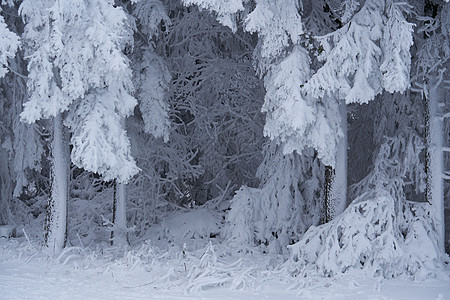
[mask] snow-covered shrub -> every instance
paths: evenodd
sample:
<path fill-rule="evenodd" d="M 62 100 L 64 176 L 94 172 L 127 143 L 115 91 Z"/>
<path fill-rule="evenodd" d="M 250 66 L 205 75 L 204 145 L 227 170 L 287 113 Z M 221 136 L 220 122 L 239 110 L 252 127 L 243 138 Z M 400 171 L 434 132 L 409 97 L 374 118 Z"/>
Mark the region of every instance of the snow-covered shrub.
<path fill-rule="evenodd" d="M 259 219 L 260 211 L 254 208 L 261 200 L 261 191 L 260 189 L 243 186 L 236 193 L 236 194 L 232 200 L 231 209 L 226 216 L 226 222 L 222 231 L 221 235 L 236 245 L 252 245 L 254 242 L 256 231 L 254 222 Z"/>
<path fill-rule="evenodd" d="M 396 212 L 394 199 L 387 193 L 377 193 L 373 192 L 362 195 L 349 206 L 344 213 L 329 223 L 316 227 L 312 226 L 297 244 L 290 246 L 291 256 L 285 265 L 293 276 L 319 275 L 324 276 L 332 276 L 353 269 L 361 269 L 372 275 L 390 278 L 405 274 L 417 279 L 421 279 L 434 275 L 439 267 L 439 252 L 434 231 L 427 227 L 421 218 L 425 217 L 426 211 L 420 204 L 407 204 L 415 207 L 416 216 L 411 218 L 406 227 L 400 230 L 399 225 L 399 219 Z"/>
<path fill-rule="evenodd" d="M 317 273 L 325 276 L 329 276 L 346 271 L 350 268 L 364 268 L 383 275 L 392 272 L 391 268 L 395 267 L 403 253 L 399 244 L 399 238 L 394 229 L 395 223 L 394 201 L 387 195 L 377 197 L 375 196 L 364 195 L 349 206 L 344 213 L 329 223 L 316 227 L 311 227 L 298 243 L 289 247 L 291 255 L 288 265 L 292 274 L 305 276 L 311 273 Z"/>
<path fill-rule="evenodd" d="M 218 248 L 210 242 L 200 259 L 196 259 L 195 263 L 188 266 L 186 291 L 191 293 L 199 292 L 204 289 L 210 287 L 216 287 L 225 285 L 231 289 L 243 289 L 251 287 L 255 282 L 257 275 L 253 274 L 254 268 L 247 268 L 240 259 L 231 263 L 223 260 L 218 252 Z"/>
<path fill-rule="evenodd" d="M 401 216 L 403 221 L 400 225 L 400 229 L 405 239 L 405 246 L 406 250 L 403 256 L 403 266 L 407 274 L 413 275 L 417 279 L 421 279 L 436 276 L 441 276 L 439 263 L 442 259 L 448 261 L 448 257 L 442 256 L 443 254 L 438 246 L 438 237 L 437 230 L 438 225 L 433 217 L 436 213 L 433 206 L 430 206 L 428 202 L 404 202 Z M 442 275 L 446 277 L 449 275 Z"/>
<path fill-rule="evenodd" d="M 11 198 L 11 206 L 12 224 L 16 225 L 18 229 L 18 234 L 20 234 L 23 227 L 26 231 L 28 236 L 34 239 L 41 240 L 43 236 L 42 235 L 42 230 L 44 222 L 45 214 L 45 209 L 47 205 L 47 197 L 39 195 L 35 197 L 24 200 L 17 198 Z"/>
<path fill-rule="evenodd" d="M 303 157 L 295 153 L 287 155 L 282 154 L 281 148 L 272 143 L 266 151 L 266 158 L 258 170 L 258 174 L 262 181 L 261 188 L 241 187 L 231 202 L 231 209 L 227 214 L 222 236 L 230 243 L 240 247 L 259 245 L 266 245 L 269 252 L 282 253 L 286 245 L 296 242 L 309 226 L 316 225 L 320 222 L 322 205 L 321 194 L 321 188 L 323 184 L 323 168 L 312 150 L 310 154 L 305 151 Z"/>
<path fill-rule="evenodd" d="M 191 266 L 187 276 L 188 280 L 187 291 L 194 292 L 200 291 L 203 287 L 212 286 L 219 286 L 225 283 L 228 279 L 226 274 L 218 274 L 216 268 L 218 264 L 217 258 L 217 254 L 211 242 L 202 256 L 198 264 L 194 266 Z"/>
<path fill-rule="evenodd" d="M 146 241 L 139 246 L 128 250 L 126 249 L 122 257 L 116 258 L 114 260 L 114 264 L 120 268 L 121 264 L 127 266 L 127 269 L 132 270 L 137 268 L 141 268 L 148 272 L 152 271 L 155 267 L 156 270 L 160 265 L 161 254 L 158 248 L 152 245 L 150 241 Z"/>

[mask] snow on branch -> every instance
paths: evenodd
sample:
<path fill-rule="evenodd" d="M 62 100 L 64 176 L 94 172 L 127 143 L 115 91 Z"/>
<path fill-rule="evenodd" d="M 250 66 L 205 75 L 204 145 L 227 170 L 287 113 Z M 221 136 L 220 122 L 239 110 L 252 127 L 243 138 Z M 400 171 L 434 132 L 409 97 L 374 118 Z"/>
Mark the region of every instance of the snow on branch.
<path fill-rule="evenodd" d="M 140 79 L 140 85 L 138 91 L 139 108 L 142 114 L 145 126 L 145 131 L 151 134 L 157 138 L 162 137 L 166 143 L 169 139 L 169 131 L 170 127 L 169 114 L 169 105 L 166 98 L 171 78 L 171 75 L 167 67 L 162 58 L 155 53 L 149 48 L 144 51 L 141 66 Z"/>
<path fill-rule="evenodd" d="M 100 93 L 98 94 L 92 94 L 88 96 L 74 108 L 70 112 L 67 117 L 66 123 L 72 130 L 71 144 L 74 146 L 71 155 L 73 163 L 79 167 L 103 175 L 106 181 L 116 178 L 121 182 L 126 182 L 133 176 L 139 172 L 130 150 L 130 143 L 125 130 L 122 125 L 123 118 L 115 111 L 114 102 L 114 95 L 107 93 Z"/>
<path fill-rule="evenodd" d="M 301 153 L 305 147 L 312 147 L 316 149 L 321 160 L 327 165 L 334 165 L 336 146 L 343 133 L 340 127 L 340 114 L 337 102 L 327 98 L 320 101 L 304 95 L 301 88 L 310 75 L 310 59 L 306 50 L 301 45 L 296 45 L 290 54 L 278 63 L 273 65 L 265 77 L 266 95 L 262 111 L 267 113 L 264 134 L 283 146 L 283 153 L 288 154 L 294 151 Z"/>
<path fill-rule="evenodd" d="M 16 52 L 20 45 L 19 37 L 8 29 L 3 16 L 0 16 L 0 38 L 1 36 L 0 45 L 0 79 L 8 72 L 8 59 L 14 57 Z"/>
<path fill-rule="evenodd" d="M 270 62 L 281 54 L 292 43 L 297 45 L 300 41 L 300 35 L 303 34 L 303 26 L 299 12 L 298 1 L 288 0 L 275 1 L 267 0 L 257 0 L 255 9 L 245 18 L 245 30 L 252 33 L 257 32 L 259 36 L 258 48 L 254 51 L 259 55 L 255 56 L 261 61 L 268 60 Z M 259 66 L 262 72 L 267 69 L 263 66 Z"/>
<path fill-rule="evenodd" d="M 217 13 L 217 20 L 224 25 L 229 27 L 235 32 L 237 28 L 235 17 L 236 14 L 244 10 L 243 0 L 182 0 L 183 4 L 187 6 L 193 5 L 197 5 L 201 8 Z"/>
<path fill-rule="evenodd" d="M 427 41 L 418 49 L 416 63 L 418 76 L 426 75 L 439 70 L 450 58 L 450 18 L 448 17 L 450 14 L 450 4 L 445 4 L 439 12 L 436 18 L 433 22 L 427 22 L 434 26 L 431 28 L 427 28 Z"/>
<path fill-rule="evenodd" d="M 166 12 L 163 3 L 159 0 L 147 0 L 137 2 L 133 10 L 134 13 L 142 26 L 141 30 L 149 37 L 155 35 L 157 36 L 159 32 L 159 27 L 162 22 L 166 25 L 170 25 L 171 21 Z"/>
<path fill-rule="evenodd" d="M 340 99 L 345 99 L 347 103 L 366 103 L 371 100 L 384 89 L 390 92 L 402 92 L 409 87 L 410 54 L 409 49 L 412 44 L 412 25 L 406 21 L 400 8 L 399 4 L 389 4 L 384 0 L 369 0 L 357 14 L 342 28 L 332 33 L 318 38 L 323 52 L 318 58 L 327 62 L 317 71 L 305 85 L 304 90 L 314 97 L 321 98 L 326 94 L 336 94 Z"/>

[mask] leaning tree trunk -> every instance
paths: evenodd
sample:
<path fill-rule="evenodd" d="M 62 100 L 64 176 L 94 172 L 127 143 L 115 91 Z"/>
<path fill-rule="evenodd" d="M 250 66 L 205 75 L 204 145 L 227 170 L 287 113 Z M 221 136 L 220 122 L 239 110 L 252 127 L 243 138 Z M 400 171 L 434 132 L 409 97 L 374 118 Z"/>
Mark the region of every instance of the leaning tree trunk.
<path fill-rule="evenodd" d="M 344 134 L 337 146 L 336 163 L 336 167 L 327 166 L 325 170 L 325 191 L 324 208 L 325 214 L 324 223 L 329 222 L 344 211 L 347 205 L 347 108 L 345 103 L 340 104 L 341 120 L 341 127 Z"/>
<path fill-rule="evenodd" d="M 427 119 L 427 157 L 426 161 L 427 183 L 427 200 L 434 208 L 437 227 L 436 230 L 439 238 L 438 243 L 440 249 L 444 252 L 445 242 L 444 201 L 444 178 L 448 175 L 444 173 L 443 149 L 443 117 L 441 111 L 442 101 L 442 88 L 441 84 L 442 80 L 438 80 L 426 89 Z"/>
<path fill-rule="evenodd" d="M 67 212 L 68 190 L 69 166 L 68 154 L 69 154 L 68 144 L 64 134 L 64 129 L 61 112 L 53 119 L 53 135 L 52 150 L 51 181 L 51 194 L 48 203 L 45 224 L 45 245 L 52 255 L 56 255 L 64 248 L 67 237 Z"/>

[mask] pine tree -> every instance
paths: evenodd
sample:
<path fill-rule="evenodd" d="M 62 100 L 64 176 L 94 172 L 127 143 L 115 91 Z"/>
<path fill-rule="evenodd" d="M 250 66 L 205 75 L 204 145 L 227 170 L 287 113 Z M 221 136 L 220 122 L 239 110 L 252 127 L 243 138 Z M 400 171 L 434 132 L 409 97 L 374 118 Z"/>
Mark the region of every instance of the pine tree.
<path fill-rule="evenodd" d="M 434 273 L 429 268 L 441 268 L 439 258 L 441 254 L 439 249 L 442 231 L 438 229 L 441 223 L 439 218 L 435 219 L 435 208 L 420 200 L 420 194 L 425 189 L 425 176 L 422 152 L 425 147 L 422 134 L 423 119 L 421 102 L 417 96 L 409 91 L 411 79 L 409 77 L 411 64 L 409 50 L 412 41 L 411 24 L 406 22 L 402 5 L 394 2 L 379 6 L 375 2 L 367 1 L 361 11 L 356 14 L 354 20 L 358 21 L 357 14 L 365 14 L 374 9 L 365 19 L 365 23 L 369 21 L 371 16 L 379 15 L 382 21 L 377 39 L 372 42 L 373 58 L 362 66 L 373 68 L 366 78 L 362 77 L 364 68 L 356 67 L 358 59 L 364 58 L 364 54 L 354 56 L 347 65 L 345 57 L 352 51 L 339 51 L 338 45 L 343 39 L 333 43 L 336 56 L 328 59 L 323 68 L 312 76 L 311 86 L 304 85 L 319 96 L 326 93 L 327 89 L 339 91 L 338 95 L 348 102 L 355 100 L 370 101 L 373 96 L 385 90 L 373 105 L 374 119 L 374 142 L 378 145 L 372 169 L 368 176 L 352 188 L 354 196 L 360 195 L 341 216 L 327 225 L 311 229 L 292 249 L 293 272 L 309 273 L 318 271 L 327 274 L 338 272 L 344 272 L 349 268 L 370 268 L 388 277 L 406 274 L 413 276 L 428 276 Z M 414 255 L 419 243 L 428 249 L 423 255 Z M 370 229 L 373 224 L 383 224 L 383 232 L 373 233 L 381 228 Z M 352 224 L 351 228 L 346 225 L 349 219 L 363 221 L 358 225 Z M 359 86 L 372 92 L 360 97 Z M 349 78 L 340 75 L 341 70 L 354 74 Z M 340 67 L 327 69 L 332 66 L 333 59 L 339 62 Z M 346 34 L 351 31 L 351 27 L 344 26 Z M 365 245 L 353 248 L 346 245 Z M 348 46 L 346 40 L 341 50 Z M 330 81 L 322 79 L 329 75 Z M 387 17 L 381 12 L 388 11 Z M 383 51 L 374 50 L 379 46 Z M 371 37 L 368 31 L 365 37 Z M 393 95 L 386 92 L 398 92 Z M 349 23 L 353 26 L 353 18 Z M 330 78 L 336 79 L 335 84 Z M 325 49 L 329 45 L 323 44 Z M 391 42 L 393 36 L 395 41 Z"/>
<path fill-rule="evenodd" d="M 0 104 L 0 114 L 1 118 L 0 125 L 0 163 L 2 167 L 0 171 L 0 224 L 11 222 L 11 207 L 10 203 L 14 188 L 14 166 L 11 162 L 11 158 L 15 155 L 14 139 L 15 135 L 13 130 L 15 118 L 18 115 L 14 113 L 16 106 L 14 95 L 18 90 L 15 85 L 22 80 L 16 73 L 21 70 L 14 70 L 16 61 L 16 53 L 20 46 L 19 37 L 11 30 L 15 31 L 14 24 L 7 24 L 8 18 L 6 19 L 0 14 L 0 76 L 1 84 L 0 91 L 2 92 Z M 10 11 L 9 6 L 13 6 L 13 2 L 3 8 Z M 0 12 L 3 14 L 4 10 L 0 8 Z M 13 73 L 8 71 L 13 69 Z M 14 25 L 12 29 L 10 25 Z"/>
<path fill-rule="evenodd" d="M 116 178 L 121 182 L 125 182 L 139 171 L 130 153 L 130 145 L 124 129 L 121 124 L 122 120 L 133 111 L 136 101 L 130 94 L 133 90 L 129 62 L 122 51 L 132 38 L 126 15 L 122 8 L 113 6 L 112 2 L 107 0 L 70 2 L 55 0 L 23 1 L 19 9 L 26 25 L 24 33 L 25 45 L 28 56 L 28 80 L 29 100 L 24 106 L 24 110 L 21 116 L 24 121 L 32 123 L 39 119 L 53 117 L 53 140 L 52 193 L 49 201 L 46 228 L 46 246 L 54 253 L 58 253 L 64 247 L 66 232 L 66 213 L 68 190 L 69 145 L 65 131 L 69 128 L 71 135 L 70 142 L 73 146 L 71 155 L 72 163 L 89 171 L 96 172 L 104 176 L 105 180 Z"/>
<path fill-rule="evenodd" d="M 426 106 L 426 120 L 427 132 L 426 136 L 427 144 L 426 164 L 427 178 L 427 198 L 434 208 L 434 215 L 438 228 L 436 229 L 439 237 L 439 246 L 443 252 L 445 243 L 445 211 L 444 180 L 450 178 L 449 170 L 445 170 L 444 153 L 449 151 L 448 147 L 445 147 L 444 136 L 444 124 L 445 118 L 449 113 L 446 114 L 449 108 L 444 99 L 446 99 L 445 82 L 448 78 L 448 73 L 445 69 L 449 67 L 450 57 L 450 48 L 449 44 L 450 34 L 450 24 L 448 18 L 450 11 L 450 4 L 440 5 L 431 1 L 426 1 L 423 6 L 417 5 L 419 9 L 423 9 L 423 13 L 419 12 L 419 15 L 425 15 L 422 18 L 423 22 L 416 38 L 418 44 L 418 48 L 416 66 L 416 83 L 423 92 Z M 419 38 L 423 35 L 424 38 Z"/>

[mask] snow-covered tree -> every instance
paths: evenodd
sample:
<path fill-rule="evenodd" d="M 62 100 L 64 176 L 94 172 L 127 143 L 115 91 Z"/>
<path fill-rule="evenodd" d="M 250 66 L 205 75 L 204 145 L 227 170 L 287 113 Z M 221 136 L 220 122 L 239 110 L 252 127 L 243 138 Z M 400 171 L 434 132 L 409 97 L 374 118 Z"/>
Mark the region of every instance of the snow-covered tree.
<path fill-rule="evenodd" d="M 374 125 L 380 128 L 373 137 L 378 146 L 374 156 L 372 170 L 364 179 L 350 188 L 355 199 L 342 215 L 337 217 L 329 223 L 309 230 L 298 243 L 291 247 L 291 260 L 287 265 L 295 275 L 319 274 L 327 276 L 345 272 L 350 269 L 364 269 L 368 272 L 385 277 L 391 277 L 405 274 L 414 278 L 423 278 L 434 275 L 437 269 L 442 268 L 437 240 L 437 224 L 433 216 L 434 208 L 420 198 L 425 189 L 426 173 L 421 155 L 425 146 L 423 139 L 419 134 L 422 130 L 420 121 L 423 117 L 420 98 L 408 92 L 403 95 L 397 93 L 393 96 L 385 92 L 372 104 L 373 119 Z M 420 243 L 422 251 L 419 256 L 416 249 Z"/>
<path fill-rule="evenodd" d="M 29 64 L 29 79 L 30 99 L 25 105 L 22 117 L 26 122 L 33 122 L 40 118 L 46 118 L 68 110 L 68 116 L 65 123 L 72 131 L 71 143 L 74 147 L 72 151 L 72 159 L 75 164 L 88 170 L 99 173 L 107 180 L 117 178 L 121 181 L 126 181 L 138 171 L 129 153 L 129 145 L 125 132 L 120 125 L 121 119 L 130 114 L 137 101 L 130 95 L 133 90 L 128 60 L 121 51 L 131 40 L 131 32 L 127 24 L 126 13 L 119 7 L 115 7 L 108 1 L 65 3 L 67 2 L 42 3 L 42 13 L 26 0 L 21 6 L 21 12 L 27 22 L 25 37 L 32 49 Z"/>
<path fill-rule="evenodd" d="M 328 101 L 335 102 L 341 112 L 340 121 L 331 122 L 337 130 L 332 131 L 334 138 L 330 149 L 328 140 L 323 144 L 313 144 L 325 164 L 331 166 L 327 170 L 327 177 L 326 208 L 330 217 L 343 211 L 346 205 L 346 178 L 347 174 L 346 167 L 346 130 L 342 130 L 346 125 L 347 118 L 345 103 L 364 103 L 371 100 L 384 89 L 390 92 L 398 91 L 402 92 L 409 87 L 409 80 L 410 58 L 409 49 L 412 44 L 412 24 L 408 23 L 404 17 L 401 4 L 387 1 L 366 1 L 363 7 L 341 28 L 337 30 L 316 38 L 319 42 L 319 61 L 325 61 L 304 85 L 303 92 L 313 98 L 329 97 Z M 342 3 L 352 11 L 356 9 L 355 3 Z M 345 16 L 349 11 L 344 12 L 343 19 L 349 19 Z M 333 170 L 336 162 L 340 166 Z M 337 113 L 330 113 L 331 116 L 337 116 Z M 326 154 L 321 148 L 329 150 Z"/>
<path fill-rule="evenodd" d="M 153 1 L 137 1 L 131 9 L 131 13 L 136 17 L 137 24 L 134 28 L 135 33 L 137 33 L 133 46 L 134 52 L 132 56 L 133 64 L 135 84 L 137 92 L 138 107 L 144 124 L 144 131 L 151 134 L 156 138 L 162 138 L 166 143 L 169 139 L 170 124 L 168 96 L 169 86 L 171 79 L 171 75 L 163 58 L 156 53 L 158 40 L 160 40 L 161 26 L 169 26 L 170 20 L 163 5 L 159 0 Z M 127 184 L 115 181 L 114 183 L 113 202 L 113 217 L 114 231 L 111 232 L 111 243 L 124 243 L 127 232 Z M 153 187 L 158 179 L 156 176 L 149 185 Z M 128 129 L 123 119 L 123 127 Z M 155 148 L 153 144 L 148 146 Z"/>
<path fill-rule="evenodd" d="M 450 65 L 450 22 L 448 17 L 450 13 L 450 4 L 446 4 L 440 5 L 431 1 L 427 1 L 423 6 L 418 5 L 418 10 L 423 8 L 423 12 L 418 19 L 422 22 L 416 38 L 418 46 L 416 65 L 415 84 L 423 91 L 423 95 L 426 103 L 427 149 L 427 196 L 428 200 L 433 206 L 435 210 L 435 220 L 439 224 L 437 229 L 441 250 L 444 250 L 445 240 L 445 219 L 444 212 L 445 208 L 444 185 L 444 179 L 449 180 L 450 176 L 449 170 L 445 170 L 444 163 L 444 153 L 450 150 L 445 146 L 444 135 L 445 137 L 444 124 L 449 115 L 449 108 L 445 101 L 448 97 L 448 92 L 445 88 L 445 82 L 448 81 L 448 69 Z"/>
<path fill-rule="evenodd" d="M 311 75 L 311 60 L 308 52 L 304 46 L 305 42 L 302 36 L 304 32 L 300 14 L 300 4 L 296 1 L 288 0 L 283 2 L 263 1 L 256 1 L 254 9 L 246 16 L 244 30 L 258 34 L 258 43 L 253 54 L 254 64 L 259 74 L 264 77 L 264 82 L 266 89 L 265 102 L 261 110 L 266 113 L 266 124 L 264 130 L 265 135 L 274 140 L 282 146 L 278 149 L 280 158 L 285 154 L 286 169 L 292 170 L 296 167 L 289 155 L 294 152 L 301 153 L 308 147 L 319 148 L 319 154 L 323 159 L 325 151 L 334 158 L 337 142 L 329 143 L 329 141 L 339 140 L 342 135 L 340 127 L 341 119 L 338 106 L 334 102 L 325 100 L 318 101 L 304 94 L 302 88 Z M 278 202 L 283 207 L 294 207 L 303 201 L 291 201 L 282 191 L 284 186 L 298 186 L 293 183 L 289 183 L 289 176 L 283 179 L 276 175 L 278 170 L 275 164 L 271 164 L 273 174 L 267 177 L 279 178 L 265 183 L 273 192 L 265 201 L 256 196 L 250 198 L 251 205 L 258 207 L 259 215 L 270 216 L 271 207 L 276 207 Z M 272 242 L 272 248 L 278 251 L 289 242 L 296 240 L 302 231 L 297 228 L 301 222 L 294 222 L 298 225 L 289 225 L 281 221 L 273 224 L 272 231 L 279 232 L 281 244 L 277 247 Z M 224 232 L 233 232 L 237 230 L 234 224 L 239 223 L 238 216 L 245 217 L 241 214 L 230 212 L 230 229 Z M 239 191 L 232 205 L 232 210 L 238 211 L 242 196 Z M 286 226 L 296 228 L 289 238 L 281 237 L 283 231 L 287 232 Z M 310 157 L 299 160 L 305 164 L 309 163 Z M 259 195 L 258 189 L 247 190 L 247 194 L 253 192 Z M 324 176 L 314 172 L 317 181 Z M 301 192 L 297 191 L 297 196 L 291 199 L 301 199 Z M 309 167 L 300 169 L 304 172 L 310 172 Z M 264 205 L 258 206 L 260 201 L 268 202 Z M 314 202 L 316 199 L 306 199 L 306 202 Z M 259 241 L 271 239 L 258 237 Z M 295 214 L 293 210 L 287 209 L 289 213 Z M 250 228 L 256 224 L 249 224 Z"/>
<path fill-rule="evenodd" d="M 2 99 L 0 102 L 0 115 L 2 116 L 0 124 L 0 159 L 2 167 L 0 174 L 0 223 L 7 223 L 11 212 L 9 203 L 11 199 L 13 187 L 14 173 L 10 170 L 13 165 L 9 163 L 10 158 L 14 156 L 13 144 L 14 136 L 12 130 L 15 115 L 12 113 L 15 107 L 14 100 L 11 93 L 9 93 L 11 85 L 14 86 L 15 77 L 11 80 L 8 78 L 4 78 L 10 68 L 9 63 L 13 60 L 20 45 L 19 38 L 16 34 L 9 29 L 5 21 L 4 17 L 0 14 L 0 80 L 2 80 L 1 93 L 2 91 Z M 2 13 L 4 12 L 0 9 Z"/>
<path fill-rule="evenodd" d="M 72 149 L 71 157 L 74 164 L 104 176 L 105 180 L 116 178 L 122 182 L 128 181 L 138 170 L 130 153 L 130 145 L 124 129 L 121 124 L 122 120 L 132 112 L 136 102 L 130 93 L 133 91 L 132 76 L 128 60 L 122 51 L 132 39 L 131 29 L 127 22 L 127 16 L 122 8 L 114 6 L 112 1 L 103 0 L 70 2 L 54 0 L 23 1 L 19 9 L 26 25 L 24 33 L 25 45 L 28 58 L 28 79 L 29 101 L 25 103 L 22 119 L 30 124 L 39 119 L 53 117 L 53 142 L 52 193 L 49 203 L 49 210 L 46 228 L 46 246 L 56 254 L 65 244 L 68 168 L 69 164 L 68 157 L 69 144 L 66 140 L 65 125 L 70 129 Z"/>
<path fill-rule="evenodd" d="M 353 68 L 353 82 L 343 75 L 340 82 L 340 70 L 347 72 L 351 66 L 365 55 L 357 55 L 347 62 L 345 58 L 349 51 L 335 51 L 340 67 L 327 70 L 333 60 L 328 59 L 323 68 L 313 75 L 310 88 L 319 96 L 328 90 L 339 90 L 339 95 L 349 102 L 356 100 L 368 101 L 375 95 L 385 90 L 378 106 L 372 110 L 375 112 L 374 124 L 375 142 L 378 146 L 372 170 L 366 178 L 353 187 L 353 194 L 359 196 L 341 216 L 327 225 L 311 229 L 292 249 L 293 272 L 305 274 L 317 272 L 327 275 L 346 271 L 350 268 L 366 269 L 387 277 L 405 274 L 421 278 L 432 275 L 442 266 L 440 262 L 442 242 L 442 219 L 436 217 L 436 211 L 442 212 L 442 205 L 430 205 L 420 200 L 420 193 L 424 191 L 426 178 L 422 152 L 425 147 L 423 136 L 423 109 L 420 97 L 406 90 L 410 85 L 409 73 L 410 66 L 411 24 L 407 23 L 401 9 L 401 4 L 390 3 L 377 13 L 380 17 L 385 18 L 385 9 L 389 12 L 381 27 L 378 41 L 374 40 L 372 50 L 379 45 L 381 50 L 372 51 L 373 59 L 369 59 L 363 66 L 373 68 L 366 77 L 359 74 L 364 68 Z M 348 218 L 363 222 L 358 225 L 346 226 Z M 427 249 L 418 256 L 416 251 L 419 243 Z M 338 80 L 334 81 L 319 78 L 325 74 Z M 395 91 L 405 93 L 392 95 L 386 93 Z M 357 79 L 364 84 L 358 86 Z M 375 224 L 384 226 L 371 228 Z M 394 42 L 390 41 L 391 37 L 396 37 Z M 351 28 L 346 28 L 347 32 L 351 32 Z M 357 91 L 362 86 L 365 90 Z M 348 24 L 354 25 L 352 19 Z M 364 11 L 364 7 L 356 16 Z M 368 31 L 366 37 L 371 37 Z M 318 88 L 312 88 L 316 83 Z M 371 19 L 367 16 L 366 21 Z"/>

